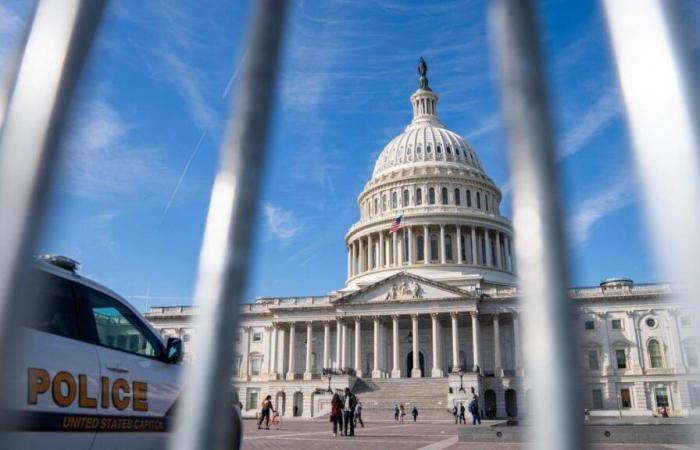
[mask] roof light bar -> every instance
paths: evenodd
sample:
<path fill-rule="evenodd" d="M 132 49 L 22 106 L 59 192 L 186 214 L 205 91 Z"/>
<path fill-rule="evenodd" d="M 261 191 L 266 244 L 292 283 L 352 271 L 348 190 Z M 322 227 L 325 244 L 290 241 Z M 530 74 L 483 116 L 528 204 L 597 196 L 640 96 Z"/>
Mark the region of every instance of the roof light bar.
<path fill-rule="evenodd" d="M 70 271 L 74 273 L 80 268 L 80 263 L 77 261 L 62 255 L 48 254 L 40 255 L 34 257 L 38 260 L 43 261 L 60 268 Z"/>

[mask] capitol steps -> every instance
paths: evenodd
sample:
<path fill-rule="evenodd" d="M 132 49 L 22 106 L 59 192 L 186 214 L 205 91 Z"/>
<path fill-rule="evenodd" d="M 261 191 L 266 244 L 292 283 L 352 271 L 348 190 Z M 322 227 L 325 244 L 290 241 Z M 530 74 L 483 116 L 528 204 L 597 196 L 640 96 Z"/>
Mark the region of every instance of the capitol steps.
<path fill-rule="evenodd" d="M 353 391 L 363 405 L 363 417 L 367 420 L 393 420 L 394 405 L 403 404 L 407 415 L 404 420 L 413 420 L 410 414 L 414 405 L 418 408 L 418 420 L 453 420 L 447 410 L 448 378 L 401 378 L 399 379 L 364 379 L 358 380 L 354 387 Z"/>

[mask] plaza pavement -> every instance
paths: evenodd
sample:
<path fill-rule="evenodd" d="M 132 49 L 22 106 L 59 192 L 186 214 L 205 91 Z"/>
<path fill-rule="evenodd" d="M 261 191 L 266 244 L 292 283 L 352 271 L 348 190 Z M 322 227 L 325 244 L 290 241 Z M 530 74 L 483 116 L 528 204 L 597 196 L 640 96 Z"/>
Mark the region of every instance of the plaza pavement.
<path fill-rule="evenodd" d="M 257 424 L 252 420 L 245 420 L 242 450 L 281 449 L 330 450 L 336 449 L 343 450 L 388 450 L 392 449 L 409 450 L 440 450 L 444 449 L 455 450 L 482 450 L 495 449 L 512 450 L 525 448 L 524 444 L 486 443 L 457 443 L 457 426 L 449 422 L 407 422 L 401 425 L 391 421 L 367 422 L 365 427 L 357 429 L 354 437 L 332 437 L 332 427 L 327 418 L 314 420 L 285 420 L 280 430 L 257 430 Z M 604 444 L 591 446 L 592 450 L 688 450 L 696 447 L 678 445 Z M 487 426 L 495 422 L 485 422 L 480 426 Z"/>

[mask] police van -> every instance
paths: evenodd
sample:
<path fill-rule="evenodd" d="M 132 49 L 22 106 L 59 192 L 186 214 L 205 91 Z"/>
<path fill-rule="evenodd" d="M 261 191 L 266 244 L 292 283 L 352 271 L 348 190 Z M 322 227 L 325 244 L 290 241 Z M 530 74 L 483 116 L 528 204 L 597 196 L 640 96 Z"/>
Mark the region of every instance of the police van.
<path fill-rule="evenodd" d="M 100 449 L 155 449 L 164 447 L 171 429 L 175 405 L 182 389 L 181 379 L 182 341 L 177 338 L 168 338 L 165 342 L 143 317 L 124 299 L 110 290 L 77 274 L 78 264 L 67 257 L 47 255 L 36 258 L 32 268 L 29 283 L 39 296 L 40 310 L 20 326 L 15 347 L 17 351 L 9 381 L 10 432 L 6 434 L 12 449 L 66 449 L 77 450 Z"/>

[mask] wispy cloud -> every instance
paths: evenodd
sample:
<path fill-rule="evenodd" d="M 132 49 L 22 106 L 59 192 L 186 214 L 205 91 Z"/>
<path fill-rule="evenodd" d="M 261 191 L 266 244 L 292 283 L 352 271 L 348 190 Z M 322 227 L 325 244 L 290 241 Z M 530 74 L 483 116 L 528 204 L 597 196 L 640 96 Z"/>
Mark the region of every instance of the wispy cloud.
<path fill-rule="evenodd" d="M 594 226 L 603 219 L 615 212 L 627 206 L 633 202 L 635 198 L 635 179 L 629 174 L 617 174 L 614 178 L 605 181 L 612 183 L 607 186 L 602 187 L 600 191 L 588 198 L 579 205 L 569 223 L 570 235 L 577 247 L 579 247 L 585 244 Z"/>
<path fill-rule="evenodd" d="M 13 52 L 16 45 L 22 29 L 25 24 L 25 20 L 21 17 L 19 12 L 11 8 L 7 5 L 0 4 L 0 67 L 7 67 L 6 63 Z M 0 75 L 2 75 L 2 71 L 0 68 Z"/>
<path fill-rule="evenodd" d="M 199 151 L 199 150 L 206 135 L 206 131 L 201 133 L 201 135 L 197 143 L 193 149 L 182 171 L 166 205 L 162 214 L 161 221 L 166 215 L 173 203 L 192 162 Z"/>
<path fill-rule="evenodd" d="M 263 208 L 264 217 L 268 231 L 284 245 L 290 243 L 298 234 L 302 229 L 302 226 L 292 211 L 286 210 L 283 207 L 274 205 L 270 203 L 266 203 Z"/>
<path fill-rule="evenodd" d="M 564 158 L 573 155 L 584 149 L 601 133 L 614 121 L 621 116 L 621 106 L 619 97 L 615 89 L 608 89 L 600 95 L 592 105 L 579 117 L 577 117 L 575 123 L 565 131 L 559 157 Z"/>

